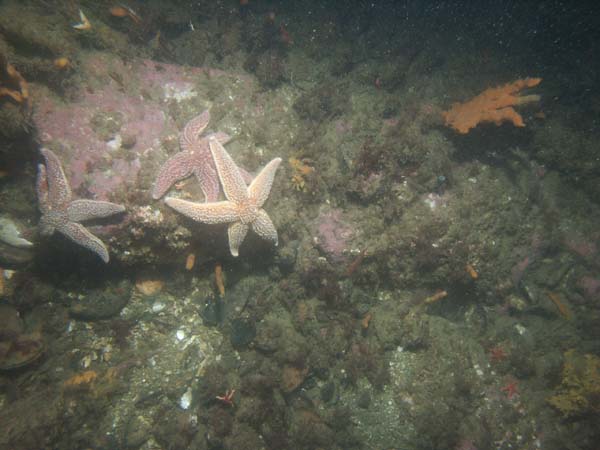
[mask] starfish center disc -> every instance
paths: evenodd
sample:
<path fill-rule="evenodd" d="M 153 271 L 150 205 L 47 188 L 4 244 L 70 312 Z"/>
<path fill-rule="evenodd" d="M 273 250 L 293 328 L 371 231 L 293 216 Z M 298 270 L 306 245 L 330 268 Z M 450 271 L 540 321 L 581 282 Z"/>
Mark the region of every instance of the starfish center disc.
<path fill-rule="evenodd" d="M 244 224 L 248 224 L 254 221 L 256 217 L 257 211 L 258 210 L 256 206 L 253 202 L 247 200 L 238 204 L 238 212 L 239 220 Z"/>

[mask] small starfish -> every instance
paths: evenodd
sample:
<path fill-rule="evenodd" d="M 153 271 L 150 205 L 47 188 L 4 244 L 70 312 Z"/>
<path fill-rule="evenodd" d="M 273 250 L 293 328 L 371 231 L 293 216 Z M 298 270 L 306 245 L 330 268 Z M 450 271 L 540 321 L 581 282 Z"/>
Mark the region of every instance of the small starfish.
<path fill-rule="evenodd" d="M 515 380 L 510 380 L 507 384 L 502 387 L 501 386 L 501 391 L 503 391 L 506 395 L 509 400 L 513 398 L 514 397 L 519 395 L 518 388 L 518 382 Z"/>
<path fill-rule="evenodd" d="M 164 199 L 168 206 L 196 221 L 209 224 L 229 223 L 228 232 L 230 251 L 233 256 L 237 257 L 239 253 L 239 248 L 245 237 L 250 226 L 261 237 L 278 244 L 277 232 L 271 220 L 262 207 L 269 195 L 276 170 L 281 162 L 281 158 L 276 158 L 269 162 L 254 179 L 248 187 L 245 182 L 241 171 L 216 137 L 210 136 L 208 141 L 223 189 L 227 200 L 201 204 L 170 197 Z"/>
<path fill-rule="evenodd" d="M 58 158 L 51 150 L 42 147 L 40 151 L 45 159 L 45 166 L 41 164 L 38 167 L 38 174 L 36 187 L 40 210 L 42 214 L 39 225 L 41 234 L 49 236 L 58 231 L 76 243 L 96 253 L 106 264 L 110 260 L 107 248 L 101 240 L 91 233 L 79 222 L 92 219 L 103 218 L 126 211 L 125 207 L 111 202 L 81 199 L 73 200 L 70 187 Z"/>
<path fill-rule="evenodd" d="M 508 356 L 507 352 L 505 350 L 502 346 L 498 345 L 493 347 L 489 349 L 490 360 L 495 363 L 505 360 Z"/>
<path fill-rule="evenodd" d="M 174 183 L 188 177 L 193 173 L 197 178 L 204 194 L 206 202 L 213 202 L 217 200 L 219 192 L 218 176 L 211 155 L 208 141 L 210 137 L 214 137 L 222 144 L 226 144 L 231 138 L 225 133 L 219 132 L 200 137 L 210 121 L 210 115 L 208 110 L 186 123 L 179 140 L 182 151 L 174 155 L 165 162 L 159 171 L 152 192 L 152 197 L 157 200 L 164 195 Z"/>
<path fill-rule="evenodd" d="M 236 391 L 235 389 L 230 389 L 232 390 L 226 390 L 225 395 L 223 396 L 216 396 L 215 398 L 220 401 L 232 407 L 234 406 L 233 399 L 233 397 Z"/>

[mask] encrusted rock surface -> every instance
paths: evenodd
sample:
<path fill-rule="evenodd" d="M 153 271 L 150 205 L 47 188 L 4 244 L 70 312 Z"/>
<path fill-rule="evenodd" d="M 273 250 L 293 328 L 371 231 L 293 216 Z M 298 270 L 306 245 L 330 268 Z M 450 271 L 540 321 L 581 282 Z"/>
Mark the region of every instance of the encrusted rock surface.
<path fill-rule="evenodd" d="M 238 141 L 230 150 L 234 158 L 244 158 L 255 170 L 278 150 L 267 141 L 266 148 L 243 147 L 256 124 L 245 124 L 240 114 L 251 113 L 254 121 L 265 115 L 264 104 L 251 97 L 258 86 L 249 76 L 205 68 L 193 68 L 141 59 L 127 61 L 105 53 L 91 52 L 82 57 L 79 69 L 84 82 L 67 103 L 41 84 L 33 88 L 36 104 L 33 117 L 41 143 L 54 151 L 63 162 L 64 169 L 73 191 L 82 198 L 111 201 L 125 204 L 129 213 L 123 222 L 90 229 L 105 240 L 110 235 L 116 257 L 131 264 L 141 260 L 148 263 L 151 256 L 160 253 L 165 259 L 180 257 L 181 248 L 191 245 L 192 232 L 177 232 L 179 221 L 168 208 L 164 209 L 162 201 L 151 199 L 150 190 L 160 166 L 170 156 L 179 151 L 179 135 L 185 123 L 204 109 L 210 109 L 212 118 L 207 130 L 216 130 L 216 122 Z M 185 188 L 188 198 L 203 198 L 193 177 L 173 189 Z M 202 239 L 218 237 L 225 232 L 222 228 L 200 227 L 203 231 Z M 285 125 L 274 123 L 269 131 Z M 274 100 L 281 103 L 284 96 Z"/>

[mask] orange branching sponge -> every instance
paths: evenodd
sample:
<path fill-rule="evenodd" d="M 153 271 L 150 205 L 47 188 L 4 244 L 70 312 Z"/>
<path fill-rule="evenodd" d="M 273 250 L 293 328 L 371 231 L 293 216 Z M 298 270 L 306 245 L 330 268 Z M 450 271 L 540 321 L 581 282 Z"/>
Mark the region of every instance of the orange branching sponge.
<path fill-rule="evenodd" d="M 504 122 L 510 122 L 519 127 L 525 127 L 522 116 L 512 107 L 524 104 L 539 101 L 540 95 L 519 95 L 520 90 L 536 86 L 543 80 L 539 78 L 524 78 L 501 86 L 487 89 L 472 99 L 464 103 L 454 103 L 450 109 L 442 113 L 446 125 L 453 128 L 461 134 L 465 134 L 482 122 L 491 122 L 499 125 Z"/>

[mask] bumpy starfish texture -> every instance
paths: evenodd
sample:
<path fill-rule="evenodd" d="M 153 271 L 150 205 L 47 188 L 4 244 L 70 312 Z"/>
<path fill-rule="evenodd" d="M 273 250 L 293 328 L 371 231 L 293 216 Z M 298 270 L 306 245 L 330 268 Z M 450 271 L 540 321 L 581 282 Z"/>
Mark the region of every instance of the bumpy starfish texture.
<path fill-rule="evenodd" d="M 106 264 L 110 260 L 107 248 L 101 240 L 90 232 L 78 222 L 87 220 L 103 218 L 126 211 L 124 206 L 109 202 L 82 199 L 72 200 L 70 187 L 58 158 L 50 149 L 41 148 L 41 152 L 45 159 L 45 165 L 39 164 L 38 169 L 37 185 L 36 187 L 40 210 L 42 214 L 39 225 L 41 234 L 49 236 L 58 231 L 74 242 L 96 253 Z"/>
<path fill-rule="evenodd" d="M 231 138 L 225 133 L 219 132 L 200 137 L 210 121 L 210 115 L 208 109 L 187 123 L 180 137 L 180 146 L 182 151 L 169 158 L 160 169 L 153 188 L 152 197 L 157 200 L 164 195 L 174 183 L 188 177 L 193 174 L 197 177 L 205 197 L 205 202 L 213 202 L 217 200 L 219 192 L 219 184 L 218 177 L 214 163 L 212 159 L 208 141 L 211 136 L 222 144 L 226 144 Z"/>
<path fill-rule="evenodd" d="M 209 137 L 209 147 L 212 154 L 225 196 L 228 200 L 201 204 L 170 197 L 164 199 L 168 206 L 196 221 L 210 224 L 229 223 L 228 232 L 230 251 L 233 256 L 238 256 L 240 247 L 250 227 L 261 237 L 278 244 L 277 232 L 271 220 L 262 207 L 268 198 L 277 168 L 281 162 L 281 158 L 275 158 L 266 165 L 251 183 L 247 186 L 240 170 L 216 137 Z"/>

